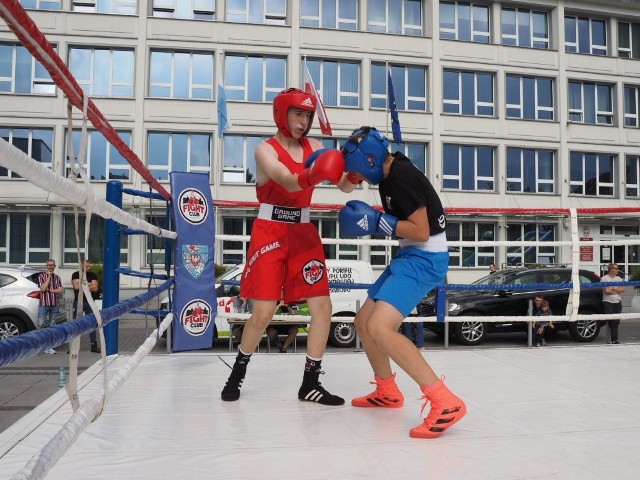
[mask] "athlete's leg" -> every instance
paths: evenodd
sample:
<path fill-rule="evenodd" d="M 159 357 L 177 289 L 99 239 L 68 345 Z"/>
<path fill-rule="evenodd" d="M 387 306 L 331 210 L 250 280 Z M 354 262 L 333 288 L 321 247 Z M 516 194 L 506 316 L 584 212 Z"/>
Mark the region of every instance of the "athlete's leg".
<path fill-rule="evenodd" d="M 344 399 L 327 391 L 320 383 L 319 376 L 324 373 L 321 368 L 322 357 L 326 347 L 331 321 L 331 304 L 329 296 L 309 297 L 307 301 L 311 315 L 311 320 L 307 343 L 307 354 L 302 384 L 297 394 L 300 400 L 335 406 L 344 404 Z"/>
<path fill-rule="evenodd" d="M 252 314 L 244 328 L 238 354 L 235 361 L 230 375 L 221 393 L 222 400 L 227 401 L 234 401 L 239 399 L 240 395 L 240 388 L 243 383 L 247 367 L 251 356 L 261 339 L 264 331 L 271 319 L 275 311 L 276 301 L 266 300 L 256 300 L 254 302 Z"/>
<path fill-rule="evenodd" d="M 331 325 L 331 317 L 332 309 L 330 297 L 326 296 L 320 296 L 307 299 L 307 303 L 309 307 L 311 318 L 308 335 L 307 344 L 307 348 L 308 356 L 314 358 L 322 358 L 325 350 Z"/>
<path fill-rule="evenodd" d="M 392 375 L 391 369 L 388 358 L 390 358 L 412 378 L 419 385 L 428 385 L 438 381 L 438 377 L 413 343 L 397 330 L 402 322 L 404 317 L 396 308 L 384 301 L 377 300 L 364 326 L 366 335 L 373 343 L 374 349 L 367 353 L 375 373 L 382 378 L 387 378 Z"/>

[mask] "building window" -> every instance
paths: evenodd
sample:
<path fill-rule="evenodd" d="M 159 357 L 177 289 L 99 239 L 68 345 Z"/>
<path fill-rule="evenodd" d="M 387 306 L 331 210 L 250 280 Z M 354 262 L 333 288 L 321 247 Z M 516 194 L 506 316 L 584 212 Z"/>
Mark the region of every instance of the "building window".
<path fill-rule="evenodd" d="M 273 25 L 286 25 L 286 8 L 287 10 L 286 0 L 227 0 L 226 9 L 226 21 L 240 23 L 268 24 Z"/>
<path fill-rule="evenodd" d="M 78 236 L 80 243 L 79 248 L 76 241 L 76 227 L 74 214 L 65 214 L 63 219 L 64 223 L 64 236 L 63 259 L 64 265 L 78 265 L 78 247 L 82 253 L 85 249 L 85 214 L 78 215 Z M 103 263 L 104 259 L 105 233 L 105 220 L 101 217 L 97 215 L 91 215 L 90 226 L 88 252 L 88 258 L 95 263 Z M 120 264 L 125 265 L 129 264 L 128 255 L 129 235 L 121 235 L 120 246 Z"/>
<path fill-rule="evenodd" d="M 427 99 L 426 95 L 427 89 L 427 67 L 390 65 L 389 66 L 393 83 L 396 102 L 398 110 L 426 111 L 427 107 Z M 371 68 L 371 108 L 388 108 L 387 103 L 387 81 L 388 77 L 386 64 L 376 63 L 372 63 Z"/>
<path fill-rule="evenodd" d="M 339 260 L 358 260 L 358 246 L 351 244 L 332 244 L 324 243 L 323 245 L 325 257 L 326 259 Z M 311 223 L 315 225 L 322 239 L 338 239 L 338 224 L 336 216 L 332 215 L 330 216 L 322 216 L 311 219 Z"/>
<path fill-rule="evenodd" d="M 306 27 L 323 28 L 345 30 L 357 30 L 358 18 L 358 0 L 302 0 L 301 9 L 301 26 Z"/>
<path fill-rule="evenodd" d="M 607 38 L 606 24 L 604 20 L 583 17 L 571 16 L 565 16 L 565 51 L 569 53 L 580 53 L 596 55 L 607 55 Z"/>
<path fill-rule="evenodd" d="M 443 112 L 448 113 L 478 116 L 494 116 L 494 74 L 490 73 L 452 70 L 445 69 L 443 73 Z"/>
<path fill-rule="evenodd" d="M 223 235 L 250 236 L 255 218 L 255 213 L 253 212 L 245 216 L 238 216 L 237 214 L 229 215 L 223 215 L 222 222 Z M 234 265 L 244 263 L 246 260 L 249 247 L 249 240 L 222 240 L 222 264 L 227 265 Z"/>
<path fill-rule="evenodd" d="M 367 8 L 368 14 L 368 31 L 375 32 L 418 36 L 422 35 L 422 4 L 421 0 L 368 0 Z"/>
<path fill-rule="evenodd" d="M 468 2 L 441 1 L 439 10 L 440 18 L 440 38 L 463 41 L 470 41 L 482 43 L 489 43 L 490 39 L 489 5 L 468 3 Z"/>
<path fill-rule="evenodd" d="M 57 11 L 61 10 L 61 0 L 20 0 L 20 4 L 26 9 L 49 10 L 53 11 Z"/>
<path fill-rule="evenodd" d="M 390 151 L 393 152 L 399 151 L 409 158 L 409 159 L 422 173 L 426 175 L 427 167 L 427 148 L 428 144 L 422 143 L 415 143 L 403 142 L 399 144 L 397 143 L 393 143 L 390 138 Z"/>
<path fill-rule="evenodd" d="M 640 127 L 639 113 L 640 111 L 640 87 L 633 85 L 624 85 L 624 126 L 629 127 Z"/>
<path fill-rule="evenodd" d="M 53 141 L 54 129 L 37 129 L 0 127 L 0 137 L 46 167 L 51 168 L 52 164 Z M 5 168 L 0 166 L 0 179 L 5 178 L 21 178 L 18 174 Z"/>
<path fill-rule="evenodd" d="M 210 175 L 211 157 L 211 134 L 205 133 L 190 133 L 150 132 L 148 136 L 148 167 L 154 177 L 160 181 L 169 181 L 169 172 L 173 171 L 182 172 L 198 172 Z"/>
<path fill-rule="evenodd" d="M 311 59 L 307 59 L 306 64 L 312 77 L 314 83 L 320 94 L 325 106 L 354 107 L 359 107 L 360 64 L 356 62 L 342 61 L 334 61 Z M 301 78 L 305 78 L 302 74 Z"/>
<path fill-rule="evenodd" d="M 116 97 L 133 97 L 134 59 L 134 50 L 119 50 L 84 48 L 71 47 L 69 55 L 70 70 L 85 93 L 91 96 Z"/>
<path fill-rule="evenodd" d="M 25 47 L 17 44 L 0 44 L 0 92 L 14 93 L 19 94 L 34 94 L 55 95 L 56 92 L 55 85 L 46 69 L 31 55 Z"/>
<path fill-rule="evenodd" d="M 153 0 L 152 13 L 154 17 L 186 19 L 205 20 L 215 20 L 215 0 Z"/>
<path fill-rule="evenodd" d="M 494 191 L 495 185 L 494 148 L 489 146 L 479 146 L 448 144 L 443 144 L 443 189 L 449 189 L 467 191 Z"/>
<path fill-rule="evenodd" d="M 640 23 L 618 22 L 618 56 L 624 58 L 633 58 L 637 59 L 640 58 Z"/>
<path fill-rule="evenodd" d="M 149 96 L 153 97 L 187 99 L 200 99 L 213 100 L 213 68 L 214 61 L 213 54 L 209 53 L 157 51 L 151 51 Z"/>
<path fill-rule="evenodd" d="M 496 227 L 495 223 L 455 222 L 447 221 L 446 230 L 446 235 L 448 242 L 467 242 L 494 241 Z M 481 247 L 465 246 L 463 247 L 449 246 L 449 267 L 475 267 L 486 266 L 495 261 L 496 253 L 495 247 Z"/>
<path fill-rule="evenodd" d="M 608 125 L 613 125 L 613 86 L 609 84 L 574 81 L 569 81 L 568 103 L 569 105 L 569 120 L 573 122 L 589 124 Z"/>
<path fill-rule="evenodd" d="M 43 265 L 50 256 L 50 246 L 51 238 L 49 214 L 24 213 L 0 213 L 0 263 L 25 264 L 32 264 Z"/>
<path fill-rule="evenodd" d="M 556 254 L 555 247 L 551 245 L 547 246 L 542 244 L 530 246 L 517 246 L 507 247 L 506 256 L 508 265 L 512 266 L 530 264 L 541 264 L 546 265 L 555 263 Z M 507 242 L 519 242 L 523 241 L 536 242 L 551 242 L 555 240 L 556 234 L 556 225 L 552 224 L 534 223 L 507 222 Z M 537 279 L 533 278 L 530 283 L 538 283 Z"/>
<path fill-rule="evenodd" d="M 511 8 L 503 7 L 501 12 L 502 28 L 502 44 L 505 45 L 543 49 L 549 49 L 549 28 L 548 13 L 545 11 L 537 11 L 519 8 Z"/>
<path fill-rule="evenodd" d="M 286 58 L 274 57 L 263 57 L 228 55 L 225 58 L 225 92 L 228 100 L 270 103 L 280 91 L 286 88 Z"/>
<path fill-rule="evenodd" d="M 507 147 L 507 171 L 506 188 L 508 192 L 533 193 L 555 193 L 555 181 L 554 177 L 555 165 L 555 156 L 554 151 L 543 149 L 534 149 Z"/>
<path fill-rule="evenodd" d="M 223 165 L 222 182 L 229 183 L 237 183 L 256 184 L 256 173 L 255 150 L 258 145 L 271 137 L 269 136 L 231 135 L 224 135 L 223 144 Z"/>
<path fill-rule="evenodd" d="M 111 143 L 107 141 L 102 133 L 95 130 L 87 132 L 86 156 L 84 166 L 89 175 L 89 179 L 95 181 L 118 180 L 127 181 L 131 179 L 131 169 L 130 165 Z M 79 152 L 82 135 L 81 130 L 74 130 L 72 134 L 73 144 L 73 152 L 76 157 L 74 164 L 76 169 L 78 168 L 77 156 Z M 131 131 L 117 131 L 123 142 L 131 147 Z M 67 147 L 66 152 L 67 163 L 66 164 L 66 174 L 69 178 L 71 174 L 71 164 L 69 161 L 69 151 Z"/>
<path fill-rule="evenodd" d="M 166 258 L 166 252 L 165 248 L 166 244 L 166 239 L 155 235 L 146 235 L 146 254 L 145 265 L 149 268 L 152 264 L 155 266 L 164 266 Z M 171 229 L 167 224 L 167 219 L 166 215 L 147 215 L 145 219 L 147 223 L 154 225 L 162 229 Z"/>
<path fill-rule="evenodd" d="M 533 120 L 554 120 L 554 81 L 552 78 L 538 77 L 531 77 L 507 74 L 506 79 L 506 114 L 507 118 L 515 118 Z"/>
<path fill-rule="evenodd" d="M 614 197 L 615 167 L 615 157 L 611 154 L 577 152 L 570 152 L 570 194 L 574 195 L 589 196 Z"/>
<path fill-rule="evenodd" d="M 636 155 L 627 155 L 625 159 L 625 196 L 628 198 L 640 198 L 640 156 Z"/>
<path fill-rule="evenodd" d="M 79 12 L 100 13 L 105 13 L 133 15 L 137 14 L 137 0 L 73 0 L 72 3 L 73 11 Z"/>

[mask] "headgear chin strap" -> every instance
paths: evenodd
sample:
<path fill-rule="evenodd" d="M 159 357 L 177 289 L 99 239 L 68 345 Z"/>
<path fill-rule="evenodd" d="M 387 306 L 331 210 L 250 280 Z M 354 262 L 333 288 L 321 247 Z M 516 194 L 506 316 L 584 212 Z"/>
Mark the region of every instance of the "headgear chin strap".
<path fill-rule="evenodd" d="M 350 172 L 356 172 L 362 175 L 372 184 L 378 185 L 383 180 L 383 166 L 388 150 L 389 143 L 387 138 L 383 135 L 374 127 L 361 127 L 352 133 L 348 140 L 342 146 L 341 150 L 345 158 L 345 171 Z"/>
<path fill-rule="evenodd" d="M 275 123 L 279 130 L 286 136 L 292 138 L 287 121 L 287 114 L 289 109 L 294 107 L 306 111 L 312 112 L 307 129 L 304 133 L 306 136 L 312 125 L 316 109 L 316 99 L 314 96 L 296 88 L 291 88 L 282 91 L 273 99 L 273 114 Z"/>

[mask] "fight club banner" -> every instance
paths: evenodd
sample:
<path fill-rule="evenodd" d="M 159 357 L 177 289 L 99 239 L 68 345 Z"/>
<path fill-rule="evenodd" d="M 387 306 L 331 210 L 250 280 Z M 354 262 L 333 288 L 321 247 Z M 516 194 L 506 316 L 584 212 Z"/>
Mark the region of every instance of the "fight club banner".
<path fill-rule="evenodd" d="M 171 172 L 170 180 L 173 203 L 173 219 L 177 235 L 174 251 L 174 264 L 175 280 L 173 297 L 172 352 L 211 348 L 213 340 L 216 309 L 214 250 L 215 227 L 213 205 L 208 175 L 196 173 Z"/>

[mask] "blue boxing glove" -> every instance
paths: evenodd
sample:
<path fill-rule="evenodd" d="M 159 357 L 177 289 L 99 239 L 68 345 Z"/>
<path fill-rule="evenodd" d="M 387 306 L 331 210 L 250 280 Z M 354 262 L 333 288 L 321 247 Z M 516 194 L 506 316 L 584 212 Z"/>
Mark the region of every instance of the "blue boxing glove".
<path fill-rule="evenodd" d="M 395 236 L 398 219 L 392 215 L 385 213 L 379 212 L 369 205 L 359 200 L 353 200 L 346 203 L 339 213 L 339 223 L 341 233 L 346 237 L 356 237 L 374 234 L 381 234 L 387 236 Z"/>

